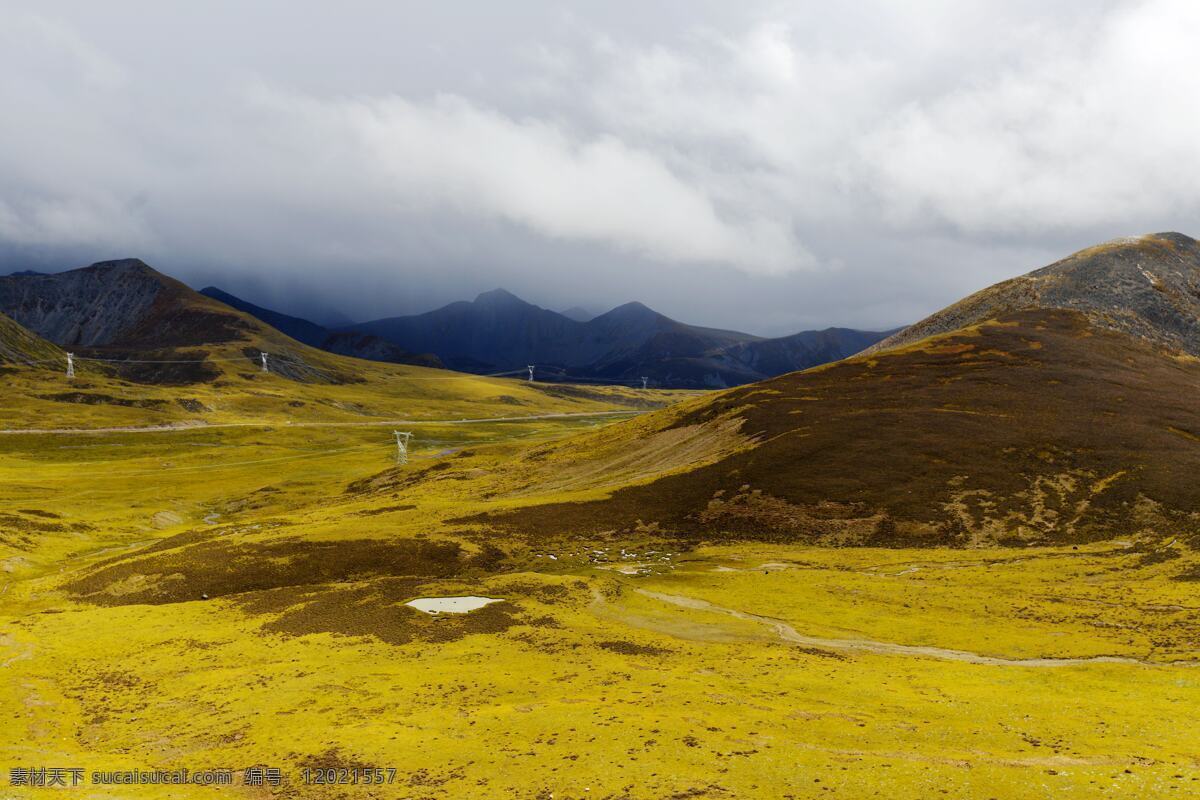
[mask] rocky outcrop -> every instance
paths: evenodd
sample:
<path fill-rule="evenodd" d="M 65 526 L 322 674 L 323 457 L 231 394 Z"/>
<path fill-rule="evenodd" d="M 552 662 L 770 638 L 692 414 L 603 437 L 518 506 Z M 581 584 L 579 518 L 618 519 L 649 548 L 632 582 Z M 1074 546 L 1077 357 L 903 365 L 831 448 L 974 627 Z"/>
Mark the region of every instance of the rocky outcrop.
<path fill-rule="evenodd" d="M 235 341 L 243 338 L 249 328 L 244 319 L 134 258 L 96 263 L 88 267 L 55 274 L 11 275 L 0 278 L 0 310 L 24 327 L 61 346 L 145 348 L 180 347 Z"/>
<path fill-rule="evenodd" d="M 1200 243 L 1184 234 L 1169 232 L 1117 239 L 1081 251 L 1051 265 L 982 290 L 881 341 L 869 350 L 876 351 L 910 344 L 928 337 L 956 330 L 1015 311 L 1033 308 L 1079 311 L 1098 327 L 1123 332 L 1171 350 L 1200 356 Z"/>

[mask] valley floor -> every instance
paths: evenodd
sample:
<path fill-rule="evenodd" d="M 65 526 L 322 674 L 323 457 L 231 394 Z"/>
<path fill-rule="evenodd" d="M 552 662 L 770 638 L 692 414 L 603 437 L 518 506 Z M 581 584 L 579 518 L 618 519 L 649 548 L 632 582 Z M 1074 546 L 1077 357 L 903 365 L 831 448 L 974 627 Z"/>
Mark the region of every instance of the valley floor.
<path fill-rule="evenodd" d="M 681 542 L 659 537 L 532 540 L 492 533 L 469 521 L 472 513 L 522 496 L 518 478 L 506 478 L 514 453 L 609 423 L 610 416 L 579 416 L 470 424 L 416 423 L 412 462 L 396 468 L 390 431 L 374 427 L 232 427 L 74 435 L 16 434 L 0 438 L 0 768 L 77 768 L 92 771 L 232 768 L 238 776 L 233 787 L 83 786 L 77 795 L 92 798 L 292 797 L 404 798 L 1143 798 L 1191 796 L 1200 788 L 1200 733 L 1192 722 L 1200 700 L 1200 562 L 1171 543 L 1121 541 L 1046 549 L 826 549 L 758 544 Z M 474 594 L 502 600 L 468 614 L 431 616 L 404 605 L 410 598 Z M 324 767 L 347 779 L 364 767 L 383 767 L 384 785 L 320 785 Z M 244 785 L 241 770 L 256 765 L 280 769 L 283 786 Z M 0 774 L 0 797 L 44 796 L 53 790 L 15 788 Z"/>

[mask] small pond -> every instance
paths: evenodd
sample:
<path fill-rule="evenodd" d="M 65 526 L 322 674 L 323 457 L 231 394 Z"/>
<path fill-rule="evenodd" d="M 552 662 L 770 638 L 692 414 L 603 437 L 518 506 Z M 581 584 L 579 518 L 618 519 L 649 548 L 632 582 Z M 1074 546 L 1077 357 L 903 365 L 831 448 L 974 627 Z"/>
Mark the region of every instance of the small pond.
<path fill-rule="evenodd" d="M 483 607 L 489 604 L 502 601 L 501 599 L 476 596 L 452 596 L 448 597 L 435 597 L 417 598 L 405 604 L 423 612 L 431 614 L 448 613 L 466 613 Z"/>

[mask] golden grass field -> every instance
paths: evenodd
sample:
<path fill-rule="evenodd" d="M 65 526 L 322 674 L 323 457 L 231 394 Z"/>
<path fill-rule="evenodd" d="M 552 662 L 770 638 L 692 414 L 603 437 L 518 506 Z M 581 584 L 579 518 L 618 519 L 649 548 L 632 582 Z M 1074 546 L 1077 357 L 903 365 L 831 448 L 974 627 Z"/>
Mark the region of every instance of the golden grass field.
<path fill-rule="evenodd" d="M 669 431 L 618 415 L 687 397 L 619 389 L 570 391 L 406 367 L 362 363 L 361 384 L 298 383 L 267 375 L 179 387 L 134 385 L 89 372 L 70 386 L 54 371 L 14 370 L 5 375 L 0 429 L 106 431 L 0 434 L 0 769 L 45 766 L 92 770 L 279 767 L 285 786 L 79 787 L 72 795 L 100 798 L 676 798 L 1185 798 L 1200 792 L 1200 599 L 1198 558 L 1172 540 L 1123 539 L 1047 548 L 834 548 L 673 540 L 649 526 L 633 536 L 497 533 L 473 521 L 475 514 L 537 502 L 594 497 L 742 447 L 736 430 Z M 394 782 L 382 786 L 305 784 L 304 769 L 394 767 Z M 402 604 L 429 595 L 483 595 L 504 600 L 467 615 L 432 617 Z M 395 466 L 391 419 L 415 433 L 410 464 Z M 160 402 L 138 406 L 46 399 L 63 391 Z M 599 467 L 588 470 L 560 457 L 567 437 Z M 55 790 L 2 787 L 0 797 L 43 797 Z M 189 412 L 180 397 L 207 408 Z"/>

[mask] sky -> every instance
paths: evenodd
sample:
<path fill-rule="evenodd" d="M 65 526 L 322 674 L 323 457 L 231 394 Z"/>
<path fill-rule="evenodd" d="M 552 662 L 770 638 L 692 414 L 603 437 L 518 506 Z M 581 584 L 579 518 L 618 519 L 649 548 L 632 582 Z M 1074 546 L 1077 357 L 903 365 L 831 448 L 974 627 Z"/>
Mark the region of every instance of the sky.
<path fill-rule="evenodd" d="M 685 322 L 777 335 L 834 325 L 878 330 L 909 323 L 975 290 L 1115 237 L 1171 229 L 1200 236 L 1200 2 L 859 0 L 853 3 L 662 0 L 655 2 L 311 2 L 288 0 L 177 2 L 0 2 L 0 270 L 60 270 L 116 257 L 138 257 L 197 288 L 213 283 L 260 304 L 315 317 L 362 320 L 421 311 L 500 286 L 544 307 L 605 309 L 634 299 Z"/>

